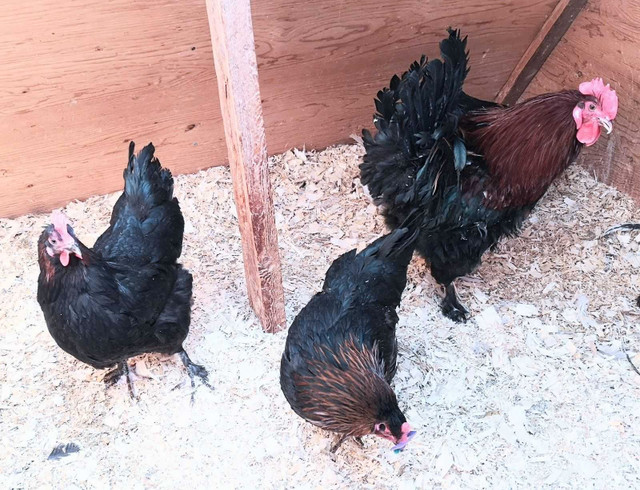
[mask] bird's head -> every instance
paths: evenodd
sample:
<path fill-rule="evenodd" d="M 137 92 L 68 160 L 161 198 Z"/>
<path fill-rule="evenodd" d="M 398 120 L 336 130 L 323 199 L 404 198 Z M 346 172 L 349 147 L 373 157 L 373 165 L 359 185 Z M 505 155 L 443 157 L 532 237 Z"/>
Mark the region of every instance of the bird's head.
<path fill-rule="evenodd" d="M 374 425 L 373 433 L 378 436 L 391 441 L 396 445 L 392 449 L 397 452 L 402 450 L 414 436 L 416 432 L 412 430 L 411 426 L 406 420 L 403 414 L 396 405 L 386 414 L 380 414 L 378 418 L 379 422 Z"/>
<path fill-rule="evenodd" d="M 71 255 L 75 255 L 79 260 L 83 258 L 79 243 L 75 236 L 73 229 L 66 215 L 59 211 L 55 211 L 51 217 L 51 222 L 42 233 L 40 242 L 43 244 L 46 254 L 53 259 L 57 258 L 62 266 L 66 266 L 69 264 Z"/>
<path fill-rule="evenodd" d="M 576 124 L 577 134 L 576 136 L 579 141 L 587 146 L 593 145 L 598 139 L 601 133 L 601 127 L 605 129 L 608 135 L 612 130 L 612 121 L 616 117 L 618 106 L 618 99 L 615 90 L 611 89 L 609 84 L 604 85 L 602 78 L 596 78 L 588 82 L 584 82 L 579 85 L 579 91 L 583 95 L 583 99 L 577 104 L 573 110 L 573 118 Z"/>
<path fill-rule="evenodd" d="M 373 434 L 393 442 L 395 451 L 401 451 L 415 434 L 399 407 L 395 394 L 385 377 L 384 364 L 379 353 L 377 345 L 370 349 L 360 341 L 348 338 L 339 343 L 337 350 L 321 344 L 313 345 L 317 355 L 309 363 L 308 375 L 296 377 L 298 392 L 296 396 L 299 407 L 299 414 L 312 423 L 322 428 L 346 435 L 357 437 Z"/>

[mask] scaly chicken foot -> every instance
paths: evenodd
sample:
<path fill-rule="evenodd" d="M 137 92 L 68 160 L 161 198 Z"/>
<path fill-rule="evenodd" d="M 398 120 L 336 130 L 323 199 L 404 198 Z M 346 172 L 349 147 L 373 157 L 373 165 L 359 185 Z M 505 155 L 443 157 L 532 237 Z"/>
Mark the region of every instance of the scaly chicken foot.
<path fill-rule="evenodd" d="M 441 304 L 441 310 L 444 316 L 458 323 L 466 322 L 469 312 L 459 301 L 454 284 L 452 283 L 445 286 L 445 296 Z"/>
<path fill-rule="evenodd" d="M 196 376 L 200 378 L 201 382 L 211 390 L 214 390 L 214 387 L 209 383 L 208 376 L 208 371 L 203 366 L 193 363 L 186 352 L 183 350 L 179 352 L 179 356 L 185 367 L 190 378 L 191 382 L 192 391 L 191 396 L 191 403 L 193 404 L 195 400 L 195 381 L 194 379 Z"/>
<path fill-rule="evenodd" d="M 331 446 L 330 451 L 331 454 L 334 454 L 341 446 L 350 436 L 348 435 L 339 435 L 335 440 L 336 442 Z M 362 448 L 364 448 L 364 444 L 361 437 L 353 437 L 353 438 L 358 445 Z"/>
<path fill-rule="evenodd" d="M 332 445 L 330 449 L 330 453 L 332 454 L 336 453 L 336 452 L 344 442 L 347 439 L 348 435 L 344 434 L 338 436 L 335 440 L 334 444 Z"/>
<path fill-rule="evenodd" d="M 115 384 L 124 376 L 126 376 L 127 383 L 130 396 L 134 399 L 138 399 L 138 393 L 134 383 L 135 379 L 133 373 L 130 371 L 127 360 L 119 361 L 116 367 L 105 374 L 103 380 L 107 386 L 111 386 Z"/>

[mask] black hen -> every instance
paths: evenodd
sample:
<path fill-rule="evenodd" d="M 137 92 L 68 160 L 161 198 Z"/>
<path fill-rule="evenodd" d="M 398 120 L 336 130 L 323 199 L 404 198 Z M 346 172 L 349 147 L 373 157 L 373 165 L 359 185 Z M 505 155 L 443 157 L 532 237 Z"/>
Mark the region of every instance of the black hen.
<path fill-rule="evenodd" d="M 466 319 L 467 312 L 457 299 L 453 280 L 470 272 L 479 264 L 483 253 L 502 237 L 516 234 L 523 221 L 554 179 L 574 160 L 583 144 L 592 145 L 600 135 L 600 125 L 609 130 L 617 109 L 617 98 L 614 92 L 598 78 L 580 85 L 580 89 L 539 96 L 509 108 L 470 97 L 462 91 L 467 71 L 466 39 L 461 39 L 458 31 L 449 30 L 449 37 L 440 43 L 442 61 L 423 58 L 400 77 L 394 76 L 388 89 L 381 90 L 376 101 L 375 136 L 364 130 L 363 137 L 366 154 L 360 167 L 362 183 L 367 186 L 376 203 L 382 205 L 387 225 L 395 229 L 417 204 L 426 217 L 415 249 L 429 262 L 433 278 L 445 287 L 446 295 L 442 304 L 443 314 L 457 321 Z"/>
<path fill-rule="evenodd" d="M 322 291 L 316 294 L 297 316 L 290 328 L 281 362 L 280 382 L 283 393 L 294 411 L 312 424 L 340 434 L 339 442 L 332 447 L 333 452 L 347 436 L 360 437 L 371 433 L 393 441 L 398 449 L 403 448 L 413 434 L 398 404 L 390 383 L 396 371 L 397 347 L 395 330 L 398 319 L 396 311 L 406 284 L 407 269 L 413 253 L 418 227 L 414 224 L 409 228 L 403 227 L 375 241 L 358 254 L 353 250 L 342 255 L 328 269 Z"/>
<path fill-rule="evenodd" d="M 182 345 L 189 331 L 192 288 L 192 275 L 176 262 L 181 253 L 184 223 L 178 202 L 173 196 L 173 179 L 168 169 L 163 169 L 154 155 L 154 147 L 149 143 L 136 158 L 132 141 L 129 147 L 129 162 L 124 172 L 125 189 L 113 209 L 110 227 L 98 238 L 93 249 L 89 249 L 77 239 L 67 218 L 60 212 L 54 213 L 52 222 L 41 234 L 38 244 L 40 272 L 38 283 L 38 299 L 50 333 L 61 348 L 79 360 L 99 369 L 118 366 L 104 377 L 106 383 L 114 382 L 122 375 L 126 375 L 132 394 L 134 390 L 126 359 L 143 353 L 156 352 L 168 354 L 179 353 L 194 386 L 193 377 L 198 375 L 208 387 L 207 369 L 191 362 Z"/>

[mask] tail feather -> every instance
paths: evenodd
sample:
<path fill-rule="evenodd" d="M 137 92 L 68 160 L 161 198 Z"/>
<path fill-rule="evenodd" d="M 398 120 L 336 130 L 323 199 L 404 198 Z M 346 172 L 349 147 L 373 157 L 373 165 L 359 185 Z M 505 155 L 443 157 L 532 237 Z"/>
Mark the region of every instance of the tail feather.
<path fill-rule="evenodd" d="M 412 257 L 418 231 L 405 228 L 399 228 L 376 240 L 358 254 L 353 250 L 344 254 L 335 260 L 327 272 L 323 287 L 323 291 L 336 297 L 347 303 L 345 307 L 353 303 L 395 307 L 400 303 L 401 296 L 406 284 L 408 266 Z"/>
<path fill-rule="evenodd" d="M 124 171 L 123 176 L 125 182 L 124 191 L 114 206 L 109 227 L 97 240 L 94 248 L 106 257 L 138 263 L 156 262 L 167 263 L 174 263 L 181 254 L 184 226 L 184 221 L 177 199 L 173 198 L 174 181 L 170 171 L 162 167 L 159 161 L 154 155 L 155 147 L 150 143 L 136 155 L 134 142 L 130 142 L 128 163 Z"/>
<path fill-rule="evenodd" d="M 412 208 L 416 189 L 413 185 L 419 172 L 422 186 L 431 187 L 439 179 L 455 180 L 466 151 L 458 134 L 458 121 L 463 112 L 460 101 L 469 99 L 461 90 L 468 71 L 467 38 L 461 39 L 459 31 L 448 29 L 449 37 L 440 42 L 441 60 L 428 60 L 424 56 L 410 66 L 409 70 L 400 77 L 393 77 L 388 87 L 377 94 L 374 122 L 377 131 L 375 135 L 363 130 L 363 141 L 366 152 L 360 167 L 362 183 L 367 186 L 376 204 L 382 205 L 387 224 L 393 228 L 400 226 Z"/>
<path fill-rule="evenodd" d="M 425 214 L 417 209 L 412 209 L 401 225 L 390 233 L 376 240 L 366 249 L 361 252 L 366 256 L 375 255 L 379 258 L 390 258 L 394 260 L 403 267 L 408 266 L 414 251 L 416 241 L 422 225 L 422 221 Z"/>
<path fill-rule="evenodd" d="M 135 202 L 143 206 L 141 210 L 148 210 L 165 202 L 172 200 L 174 182 L 170 170 L 162 167 L 159 161 L 154 155 L 155 147 L 151 142 L 141 150 L 136 157 L 135 152 L 135 143 L 131 141 L 129 147 L 129 159 L 128 164 L 123 173 L 125 184 L 125 194 L 130 201 Z"/>
<path fill-rule="evenodd" d="M 358 254 L 354 249 L 335 260 L 327 272 L 323 288 L 325 292 L 332 293 L 348 302 L 357 301 L 361 304 L 377 304 L 395 307 L 399 304 L 401 296 L 406 284 L 407 270 L 413 255 L 422 222 L 423 213 L 419 211 L 412 211 L 401 227 L 392 231 L 388 234 L 377 239 Z"/>

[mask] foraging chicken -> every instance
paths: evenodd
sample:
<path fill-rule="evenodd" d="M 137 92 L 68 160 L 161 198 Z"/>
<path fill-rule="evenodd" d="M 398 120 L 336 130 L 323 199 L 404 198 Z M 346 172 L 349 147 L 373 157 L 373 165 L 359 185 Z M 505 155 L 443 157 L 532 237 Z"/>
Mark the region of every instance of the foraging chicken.
<path fill-rule="evenodd" d="M 611 132 L 618 105 L 616 93 L 599 78 L 580 84 L 579 89 L 541 95 L 509 107 L 473 98 L 462 91 L 467 69 L 466 38 L 460 39 L 459 32 L 449 29 L 449 36 L 440 43 L 442 61 L 423 58 L 400 77 L 394 76 L 389 87 L 377 93 L 375 122 L 376 136 L 365 130 L 363 136 L 366 153 L 360 166 L 362 183 L 367 186 L 376 204 L 381 205 L 387 225 L 393 229 L 401 223 L 416 203 L 427 214 L 415 249 L 429 262 L 432 276 L 446 289 L 441 311 L 455 321 L 466 321 L 468 312 L 457 298 L 454 280 L 471 272 L 480 264 L 482 255 L 502 237 L 517 234 L 524 220 L 550 185 L 576 158 L 582 147 L 594 144 L 601 134 L 601 128 Z M 418 186 L 412 185 L 419 175 L 422 183 Z"/>
<path fill-rule="evenodd" d="M 104 377 L 106 384 L 113 384 L 122 376 L 126 376 L 131 394 L 136 395 L 127 359 L 140 354 L 154 352 L 179 355 L 187 370 L 194 388 L 194 375 L 210 388 L 206 369 L 192 362 L 182 346 L 189 330 L 192 288 L 192 275 L 176 261 L 181 254 L 184 222 L 177 199 L 173 197 L 173 179 L 170 171 L 162 167 L 154 155 L 154 146 L 150 143 L 136 157 L 132 141 L 129 147 L 129 161 L 124 173 L 125 189 L 114 207 L 109 228 L 99 237 L 92 250 L 85 246 L 76 236 L 67 217 L 60 212 L 53 213 L 52 222 L 42 233 L 38 242 L 38 258 L 40 269 L 37 296 L 50 333 L 59 346 L 77 359 L 98 369 L 117 366 Z"/>
<path fill-rule="evenodd" d="M 390 385 L 396 371 L 397 347 L 395 329 L 398 319 L 396 311 L 406 284 L 407 269 L 413 253 L 418 227 L 414 223 L 410 228 L 402 227 L 375 241 L 359 253 L 353 250 L 342 255 L 328 269 L 323 287 L 298 314 L 290 328 L 281 362 L 280 380 L 283 393 L 294 411 L 301 417 L 315 425 L 339 433 L 339 440 L 330 451 L 334 453 L 346 437 L 353 436 L 359 443 L 362 436 L 372 434 L 391 440 L 395 444 L 394 450 L 402 450 L 414 434 L 399 406 L 394 392 Z"/>

